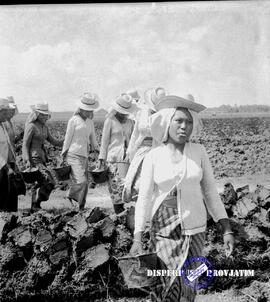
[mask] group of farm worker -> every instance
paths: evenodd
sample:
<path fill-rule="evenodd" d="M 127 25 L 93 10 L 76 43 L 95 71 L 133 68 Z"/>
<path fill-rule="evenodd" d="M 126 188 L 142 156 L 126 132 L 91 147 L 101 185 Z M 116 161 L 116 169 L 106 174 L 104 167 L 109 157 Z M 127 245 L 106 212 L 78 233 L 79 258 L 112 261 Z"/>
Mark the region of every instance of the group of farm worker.
<path fill-rule="evenodd" d="M 55 185 L 54 180 L 46 164 L 48 160 L 44 145 L 45 139 L 55 146 L 62 146 L 62 160 L 70 165 L 72 182 L 66 196 L 72 201 L 77 201 L 80 209 L 84 209 L 88 188 L 88 158 L 90 151 L 99 152 L 99 168 L 109 167 L 108 187 L 116 214 L 124 210 L 124 204 L 131 201 L 135 202 L 135 226 L 133 243 L 130 253 L 134 255 L 142 253 L 142 235 L 148 222 L 150 222 L 150 236 L 149 251 L 157 253 L 160 268 L 168 270 L 179 270 L 187 258 L 202 254 L 204 244 L 207 219 L 207 212 L 222 228 L 225 247 L 228 256 L 233 252 L 234 238 L 226 211 L 217 191 L 211 165 L 205 149 L 201 144 L 191 142 L 191 138 L 199 132 L 202 124 L 197 114 L 207 108 L 196 102 L 191 94 L 184 98 L 170 94 L 162 87 L 147 89 L 142 99 L 136 90 L 121 94 L 114 100 L 104 123 L 100 149 L 97 142 L 93 120 L 93 111 L 99 107 L 99 99 L 96 94 L 86 93 L 79 99 L 78 108 L 68 123 L 64 141 L 52 138 L 46 123 L 51 114 L 47 104 L 35 104 L 26 122 L 23 140 L 23 158 L 28 167 L 36 166 L 42 174 L 41 180 L 32 187 L 32 210 L 40 210 L 40 203 L 47 200 Z M 15 134 L 11 122 L 11 108 L 16 107 L 14 99 L 0 99 L 0 157 L 1 210 L 12 210 L 8 205 L 14 203 L 12 193 L 8 191 L 8 176 L 16 166 L 14 147 Z M 169 275 L 160 277 L 157 282 L 151 289 L 151 301 L 195 301 L 196 289 L 183 283 L 183 278 Z M 118 162 L 127 162 L 131 164 L 124 179 L 118 175 Z M 12 109 L 14 115 L 17 109 Z"/>

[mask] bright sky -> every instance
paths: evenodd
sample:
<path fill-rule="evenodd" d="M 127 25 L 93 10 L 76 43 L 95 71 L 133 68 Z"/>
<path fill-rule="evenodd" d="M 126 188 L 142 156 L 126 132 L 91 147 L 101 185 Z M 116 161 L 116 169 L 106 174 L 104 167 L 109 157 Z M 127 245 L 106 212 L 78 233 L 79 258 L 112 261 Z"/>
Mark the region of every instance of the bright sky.
<path fill-rule="evenodd" d="M 172 94 L 183 96 L 190 93 L 200 102 L 209 107 L 219 106 L 223 104 L 237 105 L 252 104 L 270 104 L 270 1 L 234 1 L 216 2 L 182 2 L 160 3 L 58 5 L 0 6 L 0 96 L 13 95 L 21 112 L 29 112 L 29 105 L 42 101 L 48 102 L 52 111 L 75 110 L 78 98 L 85 90 L 97 93 L 101 100 L 101 106 L 106 109 L 116 96 L 129 89 L 138 89 L 141 96 L 146 89 L 156 85 L 164 87 Z"/>

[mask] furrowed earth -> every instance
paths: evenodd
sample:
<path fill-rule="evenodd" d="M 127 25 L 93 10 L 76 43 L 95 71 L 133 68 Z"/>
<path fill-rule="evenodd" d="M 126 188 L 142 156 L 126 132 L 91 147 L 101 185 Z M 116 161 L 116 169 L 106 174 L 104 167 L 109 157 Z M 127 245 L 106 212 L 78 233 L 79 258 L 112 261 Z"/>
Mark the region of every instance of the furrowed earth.
<path fill-rule="evenodd" d="M 25 196 L 19 196 L 19 213 L 0 213 L 0 301 L 106 301 L 145 301 L 149 298 L 145 290 L 135 289 L 128 289 L 118 263 L 118 258 L 128 254 L 132 241 L 134 204 L 130 204 L 121 215 L 114 215 L 106 183 L 94 186 L 90 177 L 90 186 L 85 210 L 79 213 L 76 205 L 72 205 L 65 198 L 68 182 L 58 182 L 48 202 L 43 202 L 41 211 L 30 215 L 30 199 L 29 190 Z M 270 300 L 270 129 L 270 117 L 203 118 L 204 130 L 194 140 L 204 145 L 208 152 L 213 168 L 219 193 L 231 220 L 236 240 L 235 251 L 231 257 L 226 257 L 223 246 L 221 229 L 209 216 L 204 255 L 211 262 L 216 271 L 247 270 L 254 270 L 254 276 L 216 276 L 208 286 L 200 290 L 195 302 L 214 301 L 235 302 L 258 301 L 263 302 Z M 64 137 L 67 121 L 50 121 L 48 125 L 53 136 L 60 138 Z M 60 164 L 60 148 L 47 144 L 51 168 Z M 19 166 L 23 168 L 21 156 L 22 138 L 16 146 Z M 102 122 L 96 122 L 96 131 L 99 143 L 102 131 Z M 24 124 L 20 121 L 16 121 L 16 132 L 22 133 Z M 91 156 L 88 168 L 94 168 L 96 161 L 95 156 Z M 144 244 L 146 249 L 149 236 L 146 230 Z"/>

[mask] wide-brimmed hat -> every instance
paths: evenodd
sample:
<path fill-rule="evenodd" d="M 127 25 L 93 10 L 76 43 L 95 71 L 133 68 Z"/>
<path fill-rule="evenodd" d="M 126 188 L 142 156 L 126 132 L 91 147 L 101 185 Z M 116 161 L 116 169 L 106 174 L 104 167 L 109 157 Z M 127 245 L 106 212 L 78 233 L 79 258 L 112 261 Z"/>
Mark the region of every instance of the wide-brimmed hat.
<path fill-rule="evenodd" d="M 131 96 L 128 94 L 121 94 L 121 96 L 117 97 L 114 102 L 111 108 L 116 111 L 123 114 L 130 114 L 134 113 L 137 109 L 138 108 L 136 104 L 131 100 L 133 100 Z"/>
<path fill-rule="evenodd" d="M 31 105 L 30 107 L 33 111 L 41 113 L 47 115 L 51 115 L 51 112 L 49 110 L 48 103 L 38 103 L 34 105 Z"/>
<path fill-rule="evenodd" d="M 152 110 L 157 112 L 156 105 L 161 97 L 168 95 L 168 93 L 164 88 L 160 87 L 154 87 L 156 88 L 151 88 L 145 91 L 144 98 L 144 103 Z"/>
<path fill-rule="evenodd" d="M 9 103 L 9 108 L 11 109 L 15 109 L 15 114 L 18 114 L 18 110 L 17 105 L 16 105 L 13 97 L 11 96 L 7 96 L 9 97 L 6 97 Z"/>
<path fill-rule="evenodd" d="M 156 105 L 156 107 L 157 111 L 158 111 L 164 108 L 175 108 L 180 107 L 192 110 L 198 113 L 206 109 L 207 108 L 203 105 L 195 102 L 193 96 L 189 94 L 185 98 L 173 95 L 169 95 L 160 97 Z"/>
<path fill-rule="evenodd" d="M 96 94 L 88 92 L 85 92 L 80 98 L 80 99 L 77 104 L 79 108 L 88 111 L 93 111 L 99 107 L 99 98 Z"/>
<path fill-rule="evenodd" d="M 125 93 L 131 96 L 133 100 L 134 100 L 138 101 L 141 97 L 138 92 L 137 90 L 129 90 Z"/>
<path fill-rule="evenodd" d="M 9 104 L 8 99 L 4 98 L 0 98 L 0 110 L 7 109 L 9 109 Z"/>

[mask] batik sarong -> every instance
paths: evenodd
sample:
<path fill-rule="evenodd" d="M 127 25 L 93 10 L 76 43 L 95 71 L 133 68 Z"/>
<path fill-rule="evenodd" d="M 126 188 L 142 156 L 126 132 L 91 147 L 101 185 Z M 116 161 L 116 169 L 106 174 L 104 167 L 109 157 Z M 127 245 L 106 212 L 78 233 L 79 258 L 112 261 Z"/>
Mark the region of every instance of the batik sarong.
<path fill-rule="evenodd" d="M 156 251 L 158 258 L 158 267 L 164 269 L 172 271 L 175 270 L 179 271 L 187 258 L 193 256 L 202 254 L 202 250 L 204 245 L 205 233 L 200 233 L 192 236 L 182 234 L 180 219 L 178 213 L 177 207 L 173 206 L 172 207 L 163 202 L 152 219 L 150 231 L 150 251 Z M 192 302 L 195 300 L 196 290 L 185 285 L 182 280 L 181 276 L 163 276 L 158 278 L 158 283 L 151 289 L 151 301 L 168 302 Z"/>
<path fill-rule="evenodd" d="M 109 169 L 108 182 L 108 188 L 113 205 L 117 204 L 118 205 L 123 204 L 122 198 L 122 194 L 124 185 L 124 179 L 119 176 L 118 169 L 118 164 L 116 163 L 108 162 L 107 165 Z"/>

